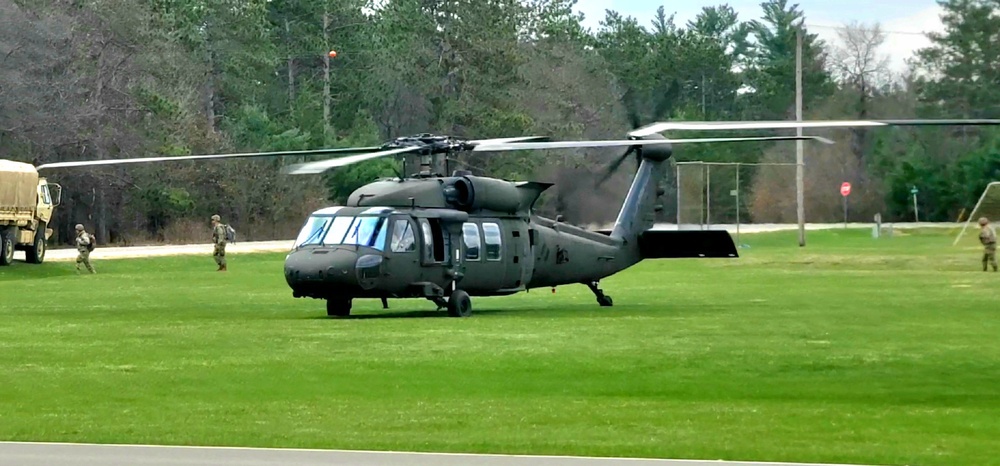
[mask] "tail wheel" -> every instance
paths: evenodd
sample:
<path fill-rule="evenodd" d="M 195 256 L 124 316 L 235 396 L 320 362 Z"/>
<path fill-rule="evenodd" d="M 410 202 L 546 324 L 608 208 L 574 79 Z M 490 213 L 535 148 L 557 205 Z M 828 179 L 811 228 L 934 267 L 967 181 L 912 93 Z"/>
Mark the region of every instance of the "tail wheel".
<path fill-rule="evenodd" d="M 36 231 L 33 244 L 25 250 L 27 262 L 35 264 L 40 264 L 43 262 L 46 251 L 45 234 L 45 225 L 42 223 Z"/>
<path fill-rule="evenodd" d="M 0 231 L 0 266 L 5 266 L 9 265 L 13 262 L 14 248 L 13 233 L 9 230 Z"/>

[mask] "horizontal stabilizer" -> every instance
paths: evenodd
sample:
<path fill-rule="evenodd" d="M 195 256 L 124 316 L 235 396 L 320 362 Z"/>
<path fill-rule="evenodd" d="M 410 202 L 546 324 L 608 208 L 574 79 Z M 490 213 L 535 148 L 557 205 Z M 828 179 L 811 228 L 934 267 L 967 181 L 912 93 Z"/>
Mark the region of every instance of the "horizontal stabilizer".
<path fill-rule="evenodd" d="M 654 230 L 647 230 L 639 235 L 639 247 L 641 255 L 645 259 L 678 258 L 737 258 L 738 254 L 735 244 L 730 234 L 723 230 L 666 231 Z"/>

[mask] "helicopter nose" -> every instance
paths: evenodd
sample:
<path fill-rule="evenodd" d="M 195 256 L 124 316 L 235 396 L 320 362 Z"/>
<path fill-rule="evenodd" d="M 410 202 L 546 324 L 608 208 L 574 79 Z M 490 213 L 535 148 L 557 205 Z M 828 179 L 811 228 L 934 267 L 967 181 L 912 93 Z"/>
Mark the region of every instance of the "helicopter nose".
<path fill-rule="evenodd" d="M 303 249 L 291 252 L 286 259 L 284 269 L 286 281 L 291 288 L 295 297 L 306 296 L 320 298 L 324 298 L 332 294 L 337 294 L 359 289 L 358 277 L 355 271 L 358 255 L 355 251 L 343 249 L 335 249 L 315 248 L 313 249 Z"/>

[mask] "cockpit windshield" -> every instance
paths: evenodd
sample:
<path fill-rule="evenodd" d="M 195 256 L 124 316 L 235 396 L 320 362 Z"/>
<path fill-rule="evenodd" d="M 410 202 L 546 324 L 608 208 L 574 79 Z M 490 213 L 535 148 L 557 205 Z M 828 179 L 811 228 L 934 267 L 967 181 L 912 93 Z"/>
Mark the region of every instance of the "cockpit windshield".
<path fill-rule="evenodd" d="M 297 248 L 302 245 L 319 244 L 327 227 L 333 219 L 333 217 L 318 217 L 314 216 L 309 218 L 297 237 L 293 247 Z"/>
<path fill-rule="evenodd" d="M 356 245 L 370 247 L 383 250 L 388 228 L 384 227 L 387 222 L 387 217 L 363 215 L 365 216 L 311 216 L 298 236 L 293 248 L 309 245 Z"/>

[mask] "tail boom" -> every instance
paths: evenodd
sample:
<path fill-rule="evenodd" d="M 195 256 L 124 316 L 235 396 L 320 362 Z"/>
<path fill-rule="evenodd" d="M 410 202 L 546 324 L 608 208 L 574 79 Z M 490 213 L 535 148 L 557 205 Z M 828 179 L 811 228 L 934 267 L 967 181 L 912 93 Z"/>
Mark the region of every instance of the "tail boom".
<path fill-rule="evenodd" d="M 652 212 L 651 202 L 655 202 L 655 193 L 650 192 L 655 189 L 656 181 L 663 170 L 659 167 L 663 162 L 647 160 L 643 159 L 640 165 L 612 229 L 611 238 L 628 242 L 637 238 L 639 233 L 653 225 L 651 219 L 645 219 Z"/>

